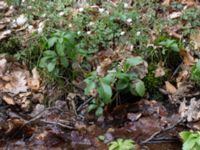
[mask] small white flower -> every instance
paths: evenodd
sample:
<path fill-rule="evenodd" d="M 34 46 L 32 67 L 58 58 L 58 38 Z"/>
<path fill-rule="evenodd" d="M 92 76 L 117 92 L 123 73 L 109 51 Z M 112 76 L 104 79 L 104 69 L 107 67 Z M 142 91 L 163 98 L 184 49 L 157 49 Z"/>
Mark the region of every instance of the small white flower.
<path fill-rule="evenodd" d="M 80 35 L 81 33 L 82 32 L 78 31 L 77 34 Z"/>
<path fill-rule="evenodd" d="M 63 16 L 65 13 L 64 12 L 60 12 L 59 15 L 59 16 Z"/>
<path fill-rule="evenodd" d="M 106 10 L 103 8 L 99 8 L 99 12 L 102 13 Z"/>
<path fill-rule="evenodd" d="M 91 26 L 94 25 L 94 22 L 91 22 L 87 25 Z"/>
<path fill-rule="evenodd" d="M 72 24 L 69 24 L 68 27 L 71 28 L 72 26 Z"/>
<path fill-rule="evenodd" d="M 130 19 L 129 17 L 127 20 L 128 23 L 131 23 L 132 21 L 131 17 Z"/>
<path fill-rule="evenodd" d="M 28 20 L 27 17 L 26 18 L 24 14 L 20 15 L 16 20 L 16 24 L 20 26 L 24 25 L 27 21 Z"/>
<path fill-rule="evenodd" d="M 38 30 L 37 28 L 38 33 L 42 33 L 45 26 L 45 22 L 43 21 L 44 22 L 40 22 L 38 26 Z"/>
<path fill-rule="evenodd" d="M 128 8 L 128 3 L 124 3 L 124 8 Z"/>
<path fill-rule="evenodd" d="M 105 12 L 108 16 L 110 14 L 108 10 Z"/>
<path fill-rule="evenodd" d="M 123 36 L 125 33 L 124 31 L 123 31 L 119 34 Z"/>
<path fill-rule="evenodd" d="M 138 36 L 142 33 L 139 31 L 135 34 Z"/>
<path fill-rule="evenodd" d="M 80 11 L 78 12 L 83 12 L 84 11 L 84 7 L 83 9 L 82 7 L 78 9 Z"/>
<path fill-rule="evenodd" d="M 46 15 L 45 13 L 40 16 L 43 17 L 43 18 L 47 16 Z"/>
<path fill-rule="evenodd" d="M 91 31 L 89 31 L 85 32 L 89 35 L 91 34 Z"/>

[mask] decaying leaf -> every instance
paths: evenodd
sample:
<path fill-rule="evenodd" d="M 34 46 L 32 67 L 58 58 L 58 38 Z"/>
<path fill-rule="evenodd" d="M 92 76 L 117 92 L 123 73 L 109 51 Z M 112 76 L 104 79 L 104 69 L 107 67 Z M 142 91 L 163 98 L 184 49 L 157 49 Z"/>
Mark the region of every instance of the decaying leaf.
<path fill-rule="evenodd" d="M 199 50 L 200 46 L 200 29 L 198 30 L 193 34 L 191 34 L 190 38 L 194 45 L 194 49 Z"/>
<path fill-rule="evenodd" d="M 26 76 L 25 72 L 19 71 L 14 71 L 9 77 L 10 82 L 8 82 L 2 90 L 5 92 L 7 92 L 15 94 L 19 94 L 21 92 L 27 92 L 28 87 L 27 87 L 26 83 L 27 84 Z"/>
<path fill-rule="evenodd" d="M 190 100 L 190 104 L 188 105 L 186 105 L 186 101 L 183 101 L 180 105 L 179 110 L 179 114 L 180 114 L 182 118 L 184 118 L 189 122 L 194 121 L 198 121 L 200 118 L 200 110 L 199 112 L 200 106 L 200 100 L 195 100 L 197 99 L 193 98 Z"/>
<path fill-rule="evenodd" d="M 184 71 L 179 72 L 179 74 L 177 78 L 176 79 L 177 83 L 178 83 L 187 79 L 188 79 L 189 75 L 189 72 L 186 70 L 182 70 Z M 178 85 L 177 84 L 177 86 L 178 86 Z"/>
<path fill-rule="evenodd" d="M 108 68 L 109 70 L 109 66 L 112 64 L 112 60 L 109 58 L 107 58 L 102 61 L 104 62 L 101 62 L 100 66 L 97 67 L 97 74 L 100 76 L 105 76 L 105 73 L 106 75 Z"/>
<path fill-rule="evenodd" d="M 40 77 L 38 72 L 36 68 L 35 67 L 32 71 L 32 79 L 31 77 L 28 81 L 28 87 L 31 89 L 36 91 L 39 90 L 40 86 Z"/>
<path fill-rule="evenodd" d="M 170 19 L 174 19 L 179 18 L 182 14 L 182 12 L 174 12 L 170 14 L 169 17 Z"/>
<path fill-rule="evenodd" d="M 166 91 L 170 94 L 175 94 L 177 90 L 175 86 L 170 83 L 169 81 L 165 81 L 165 83 Z"/>
<path fill-rule="evenodd" d="M 186 50 L 182 49 L 180 52 L 180 54 L 183 58 L 183 61 L 185 65 L 191 66 L 195 64 L 196 62 L 195 58 Z"/>
<path fill-rule="evenodd" d="M 3 96 L 3 100 L 9 105 L 15 105 L 15 102 L 12 97 L 8 96 Z"/>
<path fill-rule="evenodd" d="M 169 6 L 171 2 L 171 0 L 164 0 L 162 4 L 166 6 Z"/>
<path fill-rule="evenodd" d="M 161 77 L 165 75 L 165 72 L 163 66 L 163 62 L 159 62 L 155 71 L 155 77 Z"/>

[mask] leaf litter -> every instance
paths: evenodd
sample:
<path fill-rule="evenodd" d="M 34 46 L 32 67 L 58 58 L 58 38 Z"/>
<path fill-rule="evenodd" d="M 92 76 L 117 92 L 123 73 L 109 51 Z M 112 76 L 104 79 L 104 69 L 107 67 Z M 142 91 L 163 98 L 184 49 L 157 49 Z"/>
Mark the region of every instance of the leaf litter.
<path fill-rule="evenodd" d="M 6 145 L 11 149 L 18 148 L 22 149 L 27 146 L 35 148 L 56 147 L 60 147 L 72 149 L 106 149 L 108 143 L 118 138 L 129 138 L 133 139 L 138 143 L 142 145 L 155 140 L 170 130 L 176 128 L 180 122 L 185 122 L 198 130 L 198 122 L 200 118 L 199 109 L 200 106 L 199 99 L 200 94 L 194 84 L 189 78 L 189 73 L 197 61 L 192 52 L 189 50 L 181 49 L 180 54 L 182 61 L 181 68 L 174 80 L 166 80 L 163 88 L 166 92 L 170 103 L 175 107 L 174 111 L 163 104 L 154 100 L 144 100 L 131 102 L 131 104 L 122 104 L 110 108 L 106 108 L 105 116 L 97 120 L 94 115 L 88 114 L 85 119 L 82 115 L 77 113 L 76 106 L 77 99 L 86 99 L 76 93 L 69 93 L 65 100 L 57 100 L 53 106 L 46 108 L 44 104 L 44 98 L 48 91 L 47 87 L 43 85 L 42 80 L 36 67 L 30 72 L 25 65 L 18 62 L 13 58 L 4 55 L 0 56 L 0 93 L 1 97 L 0 104 L 0 133 L 1 141 L 5 142 L 8 140 L 19 139 Z M 26 16 L 23 14 L 14 17 L 16 10 L 12 7 L 8 7 L 6 3 L 0 1 L 0 11 L 5 11 L 4 16 L 0 21 L 0 41 L 5 39 L 14 33 L 28 30 L 29 33 L 37 32 L 41 33 L 46 23 L 42 21 L 36 21 L 37 26 L 28 24 Z M 97 68 L 97 73 L 101 76 L 105 76 L 111 64 L 115 61 L 119 61 L 123 64 L 127 57 L 133 56 L 132 52 L 133 46 L 127 44 L 124 46 L 118 47 L 116 51 L 109 50 L 101 52 L 94 56 L 93 60 L 99 59 L 98 65 L 94 64 L 94 68 Z M 141 79 L 148 73 L 148 63 L 144 62 L 131 70 L 138 73 Z M 178 39 L 184 38 L 180 35 L 181 25 L 166 28 L 166 33 Z M 164 65 L 162 65 L 162 59 L 155 70 L 155 77 L 159 78 L 165 75 Z M 199 50 L 199 37 L 198 32 L 190 36 L 190 40 L 193 42 L 195 50 Z M 170 11 L 166 13 L 169 18 L 174 19 L 182 17 L 182 11 Z M 197 1 L 191 0 L 180 0 L 179 2 L 187 7 L 197 5 Z M 171 0 L 164 0 L 162 4 L 168 6 L 175 1 Z M 102 143 L 97 137 L 102 134 L 105 138 Z M 28 141 L 22 140 L 24 138 L 31 138 Z M 113 5 L 116 5 L 117 1 L 112 1 Z M 164 135 L 168 138 L 171 138 L 171 135 Z M 84 108 L 82 113 L 84 114 Z"/>

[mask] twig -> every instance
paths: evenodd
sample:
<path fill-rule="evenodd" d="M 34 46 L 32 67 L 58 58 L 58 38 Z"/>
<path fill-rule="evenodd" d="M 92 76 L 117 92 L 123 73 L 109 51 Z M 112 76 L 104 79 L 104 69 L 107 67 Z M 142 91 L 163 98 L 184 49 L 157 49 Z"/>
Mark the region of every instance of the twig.
<path fill-rule="evenodd" d="M 64 128 L 70 129 L 74 129 L 74 127 L 70 126 L 57 122 L 50 121 L 44 120 L 39 120 L 44 123 L 56 125 L 60 126 Z"/>
<path fill-rule="evenodd" d="M 89 103 L 93 98 L 94 97 L 91 97 L 87 100 L 77 108 L 77 112 L 81 111 L 85 105 Z"/>
<path fill-rule="evenodd" d="M 179 121 L 171 126 L 167 127 L 169 128 L 162 129 L 158 131 L 153 134 L 148 138 L 145 140 L 141 142 L 141 144 L 145 144 L 152 140 L 154 138 L 161 133 L 169 130 L 175 127 L 181 122 L 182 122 L 182 119 L 179 120 Z"/>

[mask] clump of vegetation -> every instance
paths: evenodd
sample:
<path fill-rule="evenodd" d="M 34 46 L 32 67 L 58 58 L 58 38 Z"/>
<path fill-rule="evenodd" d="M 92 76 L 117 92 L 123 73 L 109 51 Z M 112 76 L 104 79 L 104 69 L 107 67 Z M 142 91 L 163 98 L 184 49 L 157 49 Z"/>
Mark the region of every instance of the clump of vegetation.
<path fill-rule="evenodd" d="M 4 53 L 11 54 L 11 55 L 17 53 L 21 48 L 21 43 L 19 38 L 17 37 L 11 37 L 7 39 L 6 39 L 2 41 L 1 40 L 0 47 L 0 53 Z"/>
<path fill-rule="evenodd" d="M 136 144 L 133 140 L 127 139 L 117 139 L 117 140 L 110 143 L 109 146 L 109 150 L 134 150 L 134 149 L 136 145 Z"/>
<path fill-rule="evenodd" d="M 133 58 L 128 58 L 122 66 L 118 67 L 116 67 L 108 71 L 107 75 L 103 76 L 103 77 L 99 75 L 96 71 L 91 73 L 89 77 L 88 77 L 84 80 L 86 84 L 85 93 L 86 95 L 90 95 L 94 98 L 92 102 L 89 106 L 89 111 L 95 110 L 97 116 L 101 116 L 103 112 L 103 108 L 102 108 L 105 104 L 109 104 L 113 101 L 112 96 L 113 98 L 113 90 L 116 95 L 117 95 L 121 92 L 130 92 L 134 95 L 143 97 L 145 93 L 145 86 L 143 82 L 139 77 L 140 76 L 136 73 L 138 72 L 133 72 L 132 73 L 131 68 L 140 64 L 144 62 L 144 60 L 140 57 L 131 57 Z"/>
<path fill-rule="evenodd" d="M 195 66 L 194 65 L 191 71 L 191 79 L 195 81 L 199 84 L 200 84 L 200 61 L 198 61 Z"/>
<path fill-rule="evenodd" d="M 180 133 L 180 136 L 183 141 L 183 145 L 182 149 L 185 150 L 196 150 L 200 149 L 200 132 L 192 132 L 188 131 L 184 131 Z"/>
<path fill-rule="evenodd" d="M 64 32 L 58 31 L 54 33 L 47 39 L 47 45 L 46 49 L 42 52 L 42 56 L 40 60 L 39 67 L 46 69 L 49 73 L 53 73 L 55 75 L 62 75 L 63 70 L 67 69 L 69 66 L 71 60 L 72 62 L 76 60 L 77 56 L 81 54 L 77 46 L 77 43 L 75 39 L 75 34 L 72 32 Z"/>
<path fill-rule="evenodd" d="M 167 26 L 171 26 L 175 25 L 180 21 L 185 21 L 191 24 L 185 23 L 181 29 L 184 33 L 188 30 L 199 26 L 198 19 L 200 13 L 196 7 L 192 8 L 184 9 L 180 18 L 174 19 L 165 16 L 166 6 L 160 4 L 154 0 L 144 0 L 136 1 L 130 5 L 121 0 L 114 5 L 108 1 L 88 1 L 84 4 L 75 2 L 71 0 L 48 1 L 48 6 L 46 1 L 36 0 L 32 1 L 8 0 L 10 3 L 20 7 L 20 13 L 25 13 L 31 23 L 36 20 L 44 21 L 46 26 L 42 33 L 34 33 L 20 51 L 13 52 L 9 46 L 10 45 L 17 47 L 19 43 L 10 44 L 8 43 L 4 44 L 0 50 L 8 52 L 15 55 L 16 58 L 28 64 L 31 69 L 37 65 L 46 76 L 50 76 L 54 81 L 59 82 L 60 80 L 72 82 L 76 77 L 75 75 L 77 70 L 82 72 L 81 77 L 86 82 L 85 95 L 93 97 L 88 109 L 90 111 L 95 111 L 97 116 L 102 115 L 104 106 L 110 104 L 118 97 L 119 93 L 131 93 L 135 96 L 144 96 L 146 91 L 150 94 L 152 98 L 159 99 L 160 95 L 157 89 L 162 86 L 167 77 L 156 78 L 154 75 L 155 67 L 152 67 L 160 61 L 164 62 L 165 67 L 174 69 L 179 62 L 180 56 L 179 52 L 183 45 L 182 39 L 175 39 L 164 32 Z M 124 49 L 130 52 L 131 56 L 142 56 L 140 57 L 127 58 L 125 63 L 120 60 L 115 61 L 111 60 L 112 62 L 104 76 L 99 75 L 96 66 L 90 63 L 91 58 L 97 58 L 98 53 L 103 53 L 108 50 L 116 51 Z M 149 72 L 143 81 L 139 76 L 137 72 L 131 71 L 131 67 L 138 66 L 142 61 L 141 57 L 148 61 L 149 68 Z M 183 9 L 183 5 L 175 2 L 169 8 L 178 12 Z M 193 68 L 192 75 L 192 79 L 197 80 L 196 72 Z"/>

